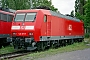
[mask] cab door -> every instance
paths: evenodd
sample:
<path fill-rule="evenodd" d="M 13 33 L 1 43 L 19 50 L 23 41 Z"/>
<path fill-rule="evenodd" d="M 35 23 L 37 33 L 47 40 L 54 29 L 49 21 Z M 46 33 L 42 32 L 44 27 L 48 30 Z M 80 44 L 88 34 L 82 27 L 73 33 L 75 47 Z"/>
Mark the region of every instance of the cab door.
<path fill-rule="evenodd" d="M 0 33 L 2 33 L 2 31 L 1 28 L 2 30 L 1 22 L 0 20 Z"/>
<path fill-rule="evenodd" d="M 47 25 L 46 29 L 47 27 L 47 36 L 51 36 L 51 16 L 48 15 L 47 18 L 47 22 L 46 27 Z"/>

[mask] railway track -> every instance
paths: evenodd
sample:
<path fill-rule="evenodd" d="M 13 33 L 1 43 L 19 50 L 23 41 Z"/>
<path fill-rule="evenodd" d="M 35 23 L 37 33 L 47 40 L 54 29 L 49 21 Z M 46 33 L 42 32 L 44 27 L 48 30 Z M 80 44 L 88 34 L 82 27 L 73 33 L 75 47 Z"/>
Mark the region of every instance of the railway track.
<path fill-rule="evenodd" d="M 32 52 L 28 51 L 23 50 L 24 51 L 11 52 L 13 53 L 1 54 L 0 56 L 0 60 L 13 58 L 23 56 L 31 53 Z"/>

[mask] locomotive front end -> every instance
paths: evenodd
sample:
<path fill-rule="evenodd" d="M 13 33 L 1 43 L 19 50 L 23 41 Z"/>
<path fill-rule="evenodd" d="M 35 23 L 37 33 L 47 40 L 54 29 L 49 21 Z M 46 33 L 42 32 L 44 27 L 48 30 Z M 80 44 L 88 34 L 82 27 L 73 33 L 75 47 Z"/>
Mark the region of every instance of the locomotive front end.
<path fill-rule="evenodd" d="M 15 49 L 23 49 L 21 48 L 29 50 L 33 49 L 31 50 L 36 49 L 35 44 L 36 44 L 34 40 L 34 37 L 35 25 L 36 16 L 37 12 L 19 12 L 21 13 L 17 12 L 14 19 L 12 23 L 11 33 L 12 37 L 12 41 Z"/>

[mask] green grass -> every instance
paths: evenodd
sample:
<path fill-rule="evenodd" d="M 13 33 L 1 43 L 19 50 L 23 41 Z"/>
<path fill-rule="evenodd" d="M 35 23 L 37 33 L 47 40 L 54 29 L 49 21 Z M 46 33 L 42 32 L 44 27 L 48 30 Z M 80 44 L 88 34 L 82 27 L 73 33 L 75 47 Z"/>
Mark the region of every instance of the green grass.
<path fill-rule="evenodd" d="M 24 56 L 13 59 L 16 60 L 25 60 L 30 59 L 28 60 L 33 60 L 37 58 L 42 58 L 43 57 L 52 55 L 60 53 L 68 52 L 78 50 L 82 50 L 88 48 L 90 48 L 90 46 L 87 46 L 86 43 L 82 42 L 80 43 L 74 43 L 74 44 L 63 47 L 56 49 L 48 49 L 50 50 L 40 52 L 34 53 Z"/>
<path fill-rule="evenodd" d="M 87 42 L 75 43 L 71 45 L 66 46 L 58 48 L 59 49 L 51 49 L 44 51 L 38 52 L 37 50 L 37 53 L 32 53 L 28 55 L 20 57 L 15 58 L 14 60 L 25 60 L 29 59 L 30 60 L 34 60 L 34 59 L 43 57 L 56 54 L 61 53 L 73 51 L 78 50 L 82 50 L 88 48 L 90 48 L 90 46 L 85 45 L 88 44 L 90 44 L 90 38 L 85 38 L 84 40 Z M 4 47 L 0 49 L 0 54 L 10 53 L 11 52 L 15 52 L 17 50 L 13 50 L 15 49 L 11 46 L 6 47 L 4 49 Z"/>
<path fill-rule="evenodd" d="M 0 54 L 4 54 L 8 53 L 13 52 L 15 51 L 13 47 L 9 46 L 4 48 L 3 46 L 0 50 Z"/>

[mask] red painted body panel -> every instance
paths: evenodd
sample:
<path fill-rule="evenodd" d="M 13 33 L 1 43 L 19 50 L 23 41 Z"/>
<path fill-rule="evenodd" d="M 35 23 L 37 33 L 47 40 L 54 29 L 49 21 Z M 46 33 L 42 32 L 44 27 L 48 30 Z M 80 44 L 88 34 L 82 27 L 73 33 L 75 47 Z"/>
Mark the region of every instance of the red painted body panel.
<path fill-rule="evenodd" d="M 69 36 L 73 35 L 71 36 L 82 35 L 83 37 L 84 33 L 84 29 L 83 24 L 82 22 L 77 22 L 72 20 L 68 20 L 63 18 L 54 17 L 53 15 L 51 23 L 51 36 L 67 36 L 71 35 Z"/>
<path fill-rule="evenodd" d="M 24 13 L 33 12 L 37 12 L 36 18 L 34 22 L 14 22 L 13 20 L 12 26 L 20 26 L 20 29 L 18 30 L 11 30 L 12 34 L 12 37 L 13 35 L 14 37 L 13 33 L 16 33 L 16 35 L 14 36 L 18 37 L 30 37 L 29 33 L 33 33 L 34 40 L 36 41 L 40 41 L 40 37 L 43 36 L 83 36 L 84 35 L 84 31 L 83 22 L 78 22 L 73 20 L 69 20 L 67 19 L 54 16 L 51 15 L 49 10 L 44 10 L 40 9 L 42 10 L 37 9 L 35 10 L 19 10 L 15 13 Z M 21 28 L 23 25 L 24 29 L 26 26 L 34 26 L 34 29 L 32 30 L 26 30 Z M 44 22 L 44 18 L 45 14 L 47 17 L 47 22 Z"/>
<path fill-rule="evenodd" d="M 65 35 L 65 29 L 64 25 L 65 27 L 64 19 L 62 18 L 52 17 L 51 26 L 51 35 L 54 36 L 61 36 Z M 56 22 L 56 20 L 57 20 L 57 21 Z"/>
<path fill-rule="evenodd" d="M 84 27 L 82 22 L 78 22 L 70 20 L 68 20 L 64 21 L 66 22 L 65 28 L 68 28 L 64 30 L 66 30 L 65 33 L 66 31 L 66 35 L 70 35 L 77 36 L 75 35 L 79 36 L 79 35 L 83 36 L 84 34 Z M 72 28 L 71 29 L 71 30 L 68 29 Z M 71 24 L 71 28 L 70 26 Z"/>
<path fill-rule="evenodd" d="M 0 21 L 0 34 L 10 34 L 11 32 L 11 22 Z"/>
<path fill-rule="evenodd" d="M 65 31 L 64 31 L 64 21 L 63 18 L 58 18 L 53 16 L 48 16 L 48 19 L 47 20 L 50 20 L 47 22 L 46 26 L 43 25 L 42 29 L 44 29 L 41 31 L 46 30 L 46 34 L 47 36 L 61 36 L 61 35 L 63 36 L 65 34 Z M 42 32 L 43 36 L 45 36 L 44 33 Z M 61 19 L 61 20 L 60 19 Z M 49 23 L 49 24 L 48 24 Z M 44 27 L 45 27 L 45 28 Z M 62 31 L 62 32 L 61 32 Z"/>
<path fill-rule="evenodd" d="M 59 18 L 60 17 L 50 16 L 48 17 L 48 19 L 46 19 L 50 21 L 49 23 L 51 23 L 49 24 L 49 29 L 47 24 L 48 22 L 47 23 L 43 23 L 41 28 L 41 36 L 83 36 L 84 35 L 84 26 L 83 26 L 83 22 L 77 22 L 77 21 L 69 20 L 64 18 Z M 49 32 L 48 30 L 50 30 Z M 50 24 L 51 24 L 51 25 Z M 49 33 L 49 34 L 48 33 Z"/>
<path fill-rule="evenodd" d="M 8 22 L 3 20 L 0 20 L 0 35 L 5 34 L 11 34 L 11 28 L 12 22 Z M 7 12 L 0 10 L 0 12 L 1 14 L 5 14 L 13 16 L 15 15 L 12 13 Z M 0 16 L 1 19 L 1 15 Z M 3 37 L 2 36 L 2 38 L 3 38 Z"/>

